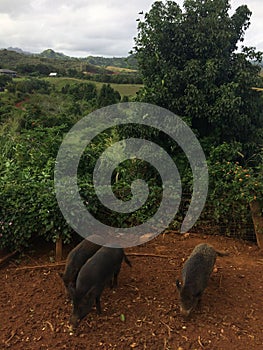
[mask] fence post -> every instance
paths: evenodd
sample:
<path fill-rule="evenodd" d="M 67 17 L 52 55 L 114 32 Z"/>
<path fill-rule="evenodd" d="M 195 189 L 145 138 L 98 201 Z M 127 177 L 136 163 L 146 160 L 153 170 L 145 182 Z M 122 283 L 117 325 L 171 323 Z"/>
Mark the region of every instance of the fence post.
<path fill-rule="evenodd" d="M 260 249 L 263 249 L 263 220 L 262 209 L 259 201 L 255 200 L 254 199 L 251 203 L 250 201 L 250 208 L 253 222 L 254 226 L 255 233 L 256 235 L 257 243 Z"/>
<path fill-rule="evenodd" d="M 62 254 L 63 248 L 62 237 L 60 236 L 58 236 L 56 242 L 56 262 L 60 262 L 62 259 Z"/>

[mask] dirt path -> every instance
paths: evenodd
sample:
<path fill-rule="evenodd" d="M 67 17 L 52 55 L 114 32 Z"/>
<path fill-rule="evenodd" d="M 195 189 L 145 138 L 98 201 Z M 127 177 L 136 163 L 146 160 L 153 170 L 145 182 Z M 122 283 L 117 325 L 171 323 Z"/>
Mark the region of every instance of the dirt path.
<path fill-rule="evenodd" d="M 57 272 L 62 271 L 63 267 L 52 267 L 24 270 L 19 268 L 24 266 L 50 263 L 50 256 L 54 252 L 46 251 L 24 256 L 20 262 L 12 261 L 5 267 L 0 270 L 1 283 L 0 298 L 1 307 L 0 336 L 0 348 L 16 350 L 53 350 L 68 349 L 72 350 L 123 349 L 175 350 L 198 349 L 232 350 L 263 349 L 263 254 L 254 244 L 220 237 L 193 235 L 185 235 L 165 234 L 144 245 L 125 250 L 134 254 L 129 257 L 134 267 L 123 264 L 119 279 L 119 287 L 115 290 L 105 289 L 101 299 L 103 314 L 99 317 L 94 310 L 83 320 L 75 333 L 71 331 L 68 322 L 72 307 L 65 294 L 64 288 Z M 201 303 L 187 321 L 179 314 L 178 298 L 174 280 L 179 277 L 183 261 L 189 254 L 195 245 L 203 241 L 213 244 L 217 249 L 229 251 L 229 256 L 217 259 L 217 263 Z M 143 254 L 159 255 L 166 257 L 150 256 L 143 256 Z M 142 254 L 136 257 L 134 253 Z"/>

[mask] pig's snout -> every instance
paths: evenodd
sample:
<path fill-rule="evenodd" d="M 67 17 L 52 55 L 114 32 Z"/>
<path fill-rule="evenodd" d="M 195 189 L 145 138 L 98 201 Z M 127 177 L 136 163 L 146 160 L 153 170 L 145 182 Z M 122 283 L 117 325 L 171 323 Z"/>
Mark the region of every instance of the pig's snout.
<path fill-rule="evenodd" d="M 70 323 L 73 327 L 74 329 L 77 328 L 78 325 L 80 320 L 77 316 L 78 315 L 74 315 L 74 313 L 70 318 Z"/>
<path fill-rule="evenodd" d="M 188 310 L 184 309 L 181 305 L 180 308 L 180 314 L 181 312 L 182 316 L 187 317 L 189 316 L 193 308 L 187 309 Z"/>

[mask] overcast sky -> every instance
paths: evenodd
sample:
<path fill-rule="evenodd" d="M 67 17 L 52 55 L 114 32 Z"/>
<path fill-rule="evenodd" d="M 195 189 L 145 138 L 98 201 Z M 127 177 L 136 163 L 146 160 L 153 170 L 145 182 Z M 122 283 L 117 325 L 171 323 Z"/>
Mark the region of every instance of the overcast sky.
<path fill-rule="evenodd" d="M 0 48 L 17 47 L 29 52 L 38 53 L 48 48 L 75 57 L 84 57 L 89 55 L 98 56 L 127 56 L 134 44 L 133 38 L 137 35 L 137 21 L 139 11 L 149 11 L 154 0 L 79 0 L 0 0 Z M 258 50 L 263 51 L 263 11 L 262 0 L 231 0 L 232 11 L 236 9 L 239 5 L 246 4 L 252 12 L 250 28 L 246 31 L 245 42 L 246 46 L 255 46 Z M 176 1 L 182 8 L 183 0 Z"/>

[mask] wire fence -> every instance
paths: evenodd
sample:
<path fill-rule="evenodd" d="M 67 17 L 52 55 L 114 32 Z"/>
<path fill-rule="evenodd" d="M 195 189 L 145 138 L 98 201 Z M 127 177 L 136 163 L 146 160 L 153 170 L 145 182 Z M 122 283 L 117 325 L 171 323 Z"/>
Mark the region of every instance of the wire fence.
<path fill-rule="evenodd" d="M 201 233 L 211 235 L 218 235 L 240 239 L 243 239 L 249 241 L 256 242 L 256 237 L 254 227 L 250 210 L 249 205 L 245 208 L 241 209 L 240 210 L 239 203 L 234 203 L 231 209 L 227 211 L 226 215 L 218 215 L 217 211 L 216 204 L 208 200 L 199 218 L 194 226 L 191 230 L 191 232 Z M 190 194 L 183 195 L 183 196 L 183 197 L 179 211 L 179 218 L 178 222 L 175 222 L 175 226 L 179 229 L 179 221 L 181 222 L 185 216 L 191 200 Z"/>

